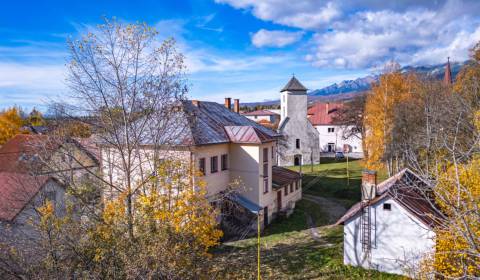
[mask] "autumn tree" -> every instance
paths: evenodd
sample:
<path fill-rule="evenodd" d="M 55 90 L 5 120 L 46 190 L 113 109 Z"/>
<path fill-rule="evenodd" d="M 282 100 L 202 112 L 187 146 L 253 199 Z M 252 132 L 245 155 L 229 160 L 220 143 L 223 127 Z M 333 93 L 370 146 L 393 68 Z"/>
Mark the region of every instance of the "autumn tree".
<path fill-rule="evenodd" d="M 364 147 L 366 152 L 366 157 L 365 164 L 366 168 L 377 170 L 383 167 L 387 167 L 389 174 L 392 174 L 394 167 L 394 158 L 386 157 L 389 147 L 389 145 L 392 141 L 393 115 L 393 110 L 397 104 L 402 101 L 411 98 L 413 89 L 416 79 L 414 75 L 404 75 L 398 71 L 399 67 L 389 67 L 379 78 L 378 83 L 374 84 L 367 96 L 365 107 L 364 123 L 365 129 Z"/>
<path fill-rule="evenodd" d="M 133 220 L 130 219 L 125 200 L 127 193 L 121 193 L 112 199 L 94 203 L 97 207 L 96 211 L 83 212 L 80 222 L 78 208 L 83 205 L 92 203 L 89 190 L 81 193 L 69 190 L 70 199 L 63 214 L 56 211 L 52 201 L 47 201 L 38 207 L 38 222 L 32 223 L 39 234 L 27 248 L 0 247 L 9 254 L 0 257 L 0 275 L 10 276 L 21 279 L 55 279 L 74 278 L 97 279 L 207 279 L 211 268 L 212 256 L 209 251 L 213 246 L 217 245 L 222 233 L 217 227 L 216 219 L 220 212 L 211 205 L 206 196 L 206 183 L 197 179 L 194 188 L 191 183 L 194 175 L 188 163 L 176 160 L 168 160 L 161 163 L 154 175 L 150 177 L 147 186 L 150 192 L 138 194 L 134 202 Z M 135 240 L 131 239 L 128 232 L 131 225 L 135 233 Z M 35 260 L 24 257 L 30 252 L 35 252 Z"/>
<path fill-rule="evenodd" d="M 34 108 L 33 108 L 28 117 L 26 121 L 29 125 L 36 126 L 42 126 L 46 124 L 42 114 L 41 112 Z"/>
<path fill-rule="evenodd" d="M 426 201 L 442 215 L 433 229 L 436 234 L 436 246 L 434 255 L 424 262 L 423 269 L 428 273 L 418 274 L 425 278 L 477 279 L 480 266 L 479 236 L 480 220 L 478 208 L 480 204 L 479 180 L 480 126 L 480 113 L 477 101 L 478 93 L 475 84 L 480 76 L 476 77 L 475 51 L 472 51 L 472 62 L 466 65 L 457 78 L 453 89 L 428 77 L 415 77 L 418 82 L 413 83 L 412 94 L 407 98 L 399 100 L 391 110 L 390 140 L 382 154 L 383 159 L 393 158 L 396 165 L 394 169 L 408 167 L 420 176 L 429 185 L 428 192 L 419 186 L 418 191 L 423 194 Z"/>
<path fill-rule="evenodd" d="M 2 145 L 15 135 L 21 133 L 26 133 L 26 131 L 22 131 L 22 127 L 25 123 L 24 119 L 21 116 L 21 110 L 15 106 L 11 108 L 7 109 L 0 112 L 0 145 Z"/>

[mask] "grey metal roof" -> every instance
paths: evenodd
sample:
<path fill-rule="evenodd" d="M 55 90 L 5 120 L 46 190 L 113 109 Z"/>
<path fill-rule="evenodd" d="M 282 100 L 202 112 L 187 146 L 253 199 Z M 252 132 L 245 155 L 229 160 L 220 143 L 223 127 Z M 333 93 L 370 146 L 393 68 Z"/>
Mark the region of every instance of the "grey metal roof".
<path fill-rule="evenodd" d="M 198 103 L 198 106 L 193 104 L 192 101 L 188 100 L 183 102 L 183 110 L 190 126 L 190 133 L 187 133 L 186 137 L 191 137 L 191 139 L 183 139 L 183 143 L 188 143 L 192 145 L 200 145 L 233 142 L 226 131 L 226 127 L 239 126 L 245 126 L 252 127 L 255 132 L 263 137 L 274 138 L 280 137 L 281 135 L 272 130 L 261 125 L 249 119 L 244 116 L 227 109 L 224 105 L 213 102 L 202 101 Z"/>
<path fill-rule="evenodd" d="M 292 76 L 292 77 L 290 80 L 283 88 L 280 92 L 287 91 L 305 91 L 308 89 L 300 83 L 295 77 L 296 76 Z"/>

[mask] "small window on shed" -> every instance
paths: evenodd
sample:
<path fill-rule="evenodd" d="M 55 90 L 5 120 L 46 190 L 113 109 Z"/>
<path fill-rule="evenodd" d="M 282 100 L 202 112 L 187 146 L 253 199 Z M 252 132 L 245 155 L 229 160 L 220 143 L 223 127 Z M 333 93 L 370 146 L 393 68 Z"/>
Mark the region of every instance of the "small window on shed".
<path fill-rule="evenodd" d="M 389 203 L 384 203 L 383 206 L 383 210 L 390 211 L 391 211 L 391 204 Z"/>
<path fill-rule="evenodd" d="M 296 139 L 296 148 L 299 149 L 300 149 L 300 139 Z"/>

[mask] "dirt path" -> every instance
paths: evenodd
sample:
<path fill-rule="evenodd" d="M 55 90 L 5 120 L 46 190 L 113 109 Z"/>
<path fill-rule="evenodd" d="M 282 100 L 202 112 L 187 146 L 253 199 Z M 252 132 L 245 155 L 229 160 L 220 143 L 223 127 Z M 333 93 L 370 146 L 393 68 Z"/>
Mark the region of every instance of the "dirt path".
<path fill-rule="evenodd" d="M 303 199 L 313 202 L 319 205 L 325 212 L 328 216 L 328 221 L 329 225 L 333 224 L 346 212 L 346 208 L 337 202 L 327 198 L 323 197 L 315 196 L 313 195 L 303 194 Z M 306 218 L 307 223 L 310 229 L 310 233 L 313 239 L 317 241 L 322 241 L 322 233 L 316 225 L 311 215 L 307 212 L 305 212 Z"/>
<path fill-rule="evenodd" d="M 328 216 L 328 220 L 329 224 L 332 224 L 336 222 L 347 210 L 344 206 L 334 200 L 323 197 L 311 195 L 309 194 L 303 194 L 303 198 L 306 200 L 316 203 L 323 209 Z"/>

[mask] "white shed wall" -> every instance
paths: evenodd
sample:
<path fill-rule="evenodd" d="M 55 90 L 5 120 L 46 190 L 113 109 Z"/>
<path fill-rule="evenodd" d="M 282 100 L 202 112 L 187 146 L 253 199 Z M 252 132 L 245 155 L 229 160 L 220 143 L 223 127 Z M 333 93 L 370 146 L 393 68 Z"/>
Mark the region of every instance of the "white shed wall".
<path fill-rule="evenodd" d="M 391 199 L 380 201 L 371 208 L 372 218 L 372 239 L 371 262 L 367 261 L 361 245 L 360 238 L 361 234 L 360 227 L 360 213 L 346 222 L 344 228 L 344 264 L 355 266 L 360 266 L 385 272 L 408 275 L 409 269 L 415 268 L 425 255 L 434 251 L 435 241 L 434 242 L 435 234 L 422 223 L 417 218 L 413 216 L 395 201 Z M 391 203 L 391 211 L 382 209 L 384 203 Z"/>

